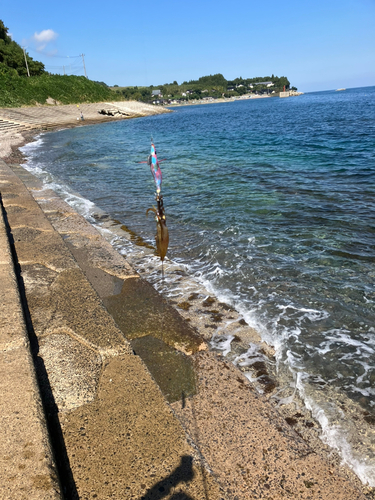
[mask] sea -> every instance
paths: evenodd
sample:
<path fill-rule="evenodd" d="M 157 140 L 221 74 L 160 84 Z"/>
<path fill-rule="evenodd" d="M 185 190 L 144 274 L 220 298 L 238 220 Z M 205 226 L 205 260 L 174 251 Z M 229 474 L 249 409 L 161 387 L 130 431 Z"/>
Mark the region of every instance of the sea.
<path fill-rule="evenodd" d="M 21 149 L 27 158 L 25 168 L 43 180 L 45 187 L 53 189 L 100 230 L 138 271 L 160 289 L 160 260 L 148 246 L 155 245 L 155 220 L 145 212 L 155 204 L 155 186 L 147 162 L 152 137 L 155 144 L 163 176 L 162 191 L 170 238 L 162 291 L 166 296 L 177 297 L 180 286 L 202 287 L 234 308 L 275 352 L 275 372 L 289 397 L 279 399 L 280 404 L 288 404 L 297 395 L 319 424 L 321 440 L 337 451 L 365 484 L 375 487 L 375 86 L 337 91 L 314 92 L 288 98 L 264 98 L 171 108 L 171 113 L 43 133 Z M 185 269 L 189 284 L 179 285 L 167 271 L 173 263 Z M 108 218 L 126 228 L 123 233 L 111 230 Z M 229 354 L 232 337 L 228 336 L 225 355 Z"/>

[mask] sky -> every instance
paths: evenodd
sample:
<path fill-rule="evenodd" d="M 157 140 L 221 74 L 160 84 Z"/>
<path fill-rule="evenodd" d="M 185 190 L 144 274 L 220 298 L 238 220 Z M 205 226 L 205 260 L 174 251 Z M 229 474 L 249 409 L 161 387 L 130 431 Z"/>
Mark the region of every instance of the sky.
<path fill-rule="evenodd" d="M 53 3 L 41 0 L 2 0 L 0 17 L 16 42 L 25 47 L 31 58 L 44 62 L 47 72 L 84 75 L 84 62 L 88 78 L 114 86 L 145 86 L 193 80 L 206 75 L 222 73 L 228 81 L 238 77 L 249 78 L 275 75 L 288 77 L 291 84 L 303 92 L 307 92 L 375 85 L 375 0 L 257 0 L 215 1 L 199 0 L 177 1 L 167 0 L 149 1 L 113 0 L 107 4 L 85 0 L 67 0 Z"/>

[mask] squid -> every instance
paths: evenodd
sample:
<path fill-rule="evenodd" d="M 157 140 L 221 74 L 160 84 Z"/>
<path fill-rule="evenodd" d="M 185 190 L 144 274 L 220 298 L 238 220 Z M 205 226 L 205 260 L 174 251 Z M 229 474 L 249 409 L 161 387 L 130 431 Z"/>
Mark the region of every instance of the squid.
<path fill-rule="evenodd" d="M 169 236 L 168 229 L 166 225 L 166 218 L 163 206 L 163 200 L 161 194 L 157 200 L 157 208 L 154 207 L 150 208 L 146 211 L 146 216 L 150 211 L 154 212 L 157 228 L 157 232 L 155 238 L 157 250 L 162 262 L 163 262 L 167 252 L 169 243 Z"/>
<path fill-rule="evenodd" d="M 163 197 L 161 193 L 162 178 L 162 174 L 153 141 L 151 139 L 151 151 L 147 162 L 149 166 L 155 182 L 156 188 L 155 200 L 156 200 L 157 207 L 149 208 L 146 212 L 146 217 L 150 211 L 154 212 L 155 216 L 157 232 L 155 238 L 157 250 L 163 264 L 163 262 L 167 252 L 169 243 L 169 234 L 166 222 L 166 217 L 163 202 Z"/>

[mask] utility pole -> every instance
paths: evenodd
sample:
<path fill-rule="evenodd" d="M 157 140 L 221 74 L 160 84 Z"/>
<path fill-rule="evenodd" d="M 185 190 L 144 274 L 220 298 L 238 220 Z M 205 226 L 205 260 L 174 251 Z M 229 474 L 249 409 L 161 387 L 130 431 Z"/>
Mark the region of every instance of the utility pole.
<path fill-rule="evenodd" d="M 27 61 L 25 50 L 25 47 L 23 47 L 24 56 L 25 60 L 26 66 L 28 77 L 30 77 L 30 74 Z"/>
<path fill-rule="evenodd" d="M 85 65 L 84 58 L 84 54 L 81 54 L 82 59 L 84 68 L 85 76 L 87 79 L 87 75 Z"/>

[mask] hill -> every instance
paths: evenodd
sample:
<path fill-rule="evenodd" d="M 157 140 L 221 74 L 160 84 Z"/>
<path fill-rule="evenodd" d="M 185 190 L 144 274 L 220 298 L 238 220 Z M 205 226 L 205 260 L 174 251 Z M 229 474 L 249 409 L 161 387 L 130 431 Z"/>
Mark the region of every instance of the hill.
<path fill-rule="evenodd" d="M 222 74 L 218 73 L 219 74 L 204 76 L 196 80 L 186 81 L 179 85 L 176 80 L 173 83 L 147 87 L 120 87 L 116 86 L 112 88 L 126 99 L 134 99 L 149 102 L 154 100 L 172 102 L 176 101 L 208 99 L 213 99 L 221 97 L 234 97 L 246 94 L 270 94 L 276 95 L 285 89 L 297 90 L 296 87 L 290 87 L 290 83 L 287 77 L 283 76 L 279 77 L 274 75 L 270 76 L 256 77 L 244 79 L 240 77 L 233 80 L 226 80 Z"/>
<path fill-rule="evenodd" d="M 108 86 L 100 82 L 94 82 L 82 76 L 64 75 L 52 75 L 45 71 L 44 64 L 33 60 L 28 53 L 23 51 L 20 45 L 13 41 L 8 34 L 8 30 L 0 19 L 0 107 L 15 107 L 27 105 L 45 104 L 48 98 L 63 104 L 73 104 L 87 102 L 97 102 L 109 100 L 121 100 L 121 96 L 112 91 Z M 25 57 L 27 62 L 26 68 Z M 28 78 L 28 70 L 30 75 Z"/>
<path fill-rule="evenodd" d="M 63 104 L 72 104 L 108 101 L 118 101 L 122 98 L 106 86 L 90 80 L 82 76 L 66 75 L 51 75 L 46 73 L 39 76 L 29 77 L 31 78 L 9 75 L 0 75 L 0 107 L 16 107 L 28 105 L 46 104 L 48 98 Z"/>

